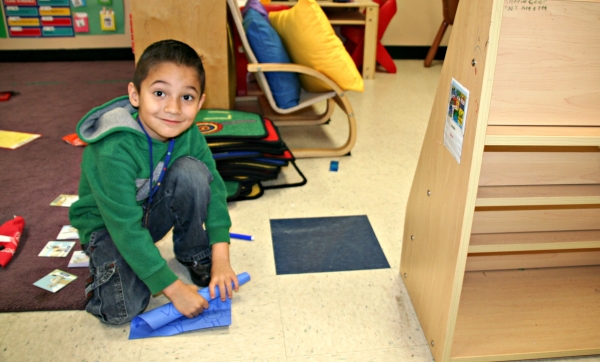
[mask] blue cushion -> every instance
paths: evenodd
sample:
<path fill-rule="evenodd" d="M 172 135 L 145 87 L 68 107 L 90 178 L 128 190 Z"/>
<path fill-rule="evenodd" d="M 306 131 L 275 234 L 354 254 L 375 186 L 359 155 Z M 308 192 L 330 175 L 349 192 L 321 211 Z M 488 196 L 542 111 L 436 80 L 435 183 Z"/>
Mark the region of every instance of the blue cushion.
<path fill-rule="evenodd" d="M 261 0 L 247 0 L 247 1 L 242 11 L 242 15 L 245 16 L 248 10 L 253 9 L 260 13 L 267 21 L 268 19 L 268 13 L 263 5 L 260 1 Z"/>
<path fill-rule="evenodd" d="M 279 36 L 270 24 L 260 13 L 253 9 L 249 9 L 244 17 L 243 24 L 250 45 L 257 59 L 261 63 L 291 63 L 290 57 L 284 47 Z M 300 83 L 298 75 L 292 72 L 266 72 L 265 75 L 275 101 L 278 107 L 285 109 L 298 105 L 300 94 Z"/>

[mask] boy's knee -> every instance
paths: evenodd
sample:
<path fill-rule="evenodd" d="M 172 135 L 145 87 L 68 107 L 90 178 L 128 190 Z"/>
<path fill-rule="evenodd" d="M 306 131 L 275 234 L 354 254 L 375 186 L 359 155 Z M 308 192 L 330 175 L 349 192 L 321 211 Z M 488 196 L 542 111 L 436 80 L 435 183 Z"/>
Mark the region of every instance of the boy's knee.
<path fill-rule="evenodd" d="M 125 261 L 115 246 L 109 233 L 105 230 L 93 232 L 89 242 L 85 247 L 86 251 L 90 257 L 90 275 L 86 289 L 86 293 L 89 297 L 86 307 L 86 311 L 98 318 L 101 322 L 111 325 L 118 325 L 128 323 L 136 316 L 144 311 L 149 302 L 151 293 L 147 286 L 141 281 Z"/>
<path fill-rule="evenodd" d="M 92 314 L 95 317 L 104 324 L 109 325 L 114 325 L 114 326 L 127 324 L 131 322 L 135 316 L 128 316 L 124 318 L 103 318 L 103 317 Z"/>
<path fill-rule="evenodd" d="M 170 169 L 169 172 L 173 174 L 177 181 L 177 183 L 183 183 L 187 186 L 196 187 L 208 187 L 208 186 L 212 180 L 212 175 L 205 164 L 198 160 L 188 156 L 177 159 Z"/>
<path fill-rule="evenodd" d="M 91 314 L 105 324 L 110 325 L 120 325 L 128 323 L 138 315 L 144 312 L 149 302 L 150 297 L 149 293 L 145 294 L 143 290 L 138 290 L 137 294 L 123 291 L 118 291 L 119 288 L 115 288 L 109 285 L 104 285 L 104 290 L 99 289 L 95 291 L 93 297 L 87 302 L 86 311 Z M 120 286 L 124 288 L 127 286 Z"/>

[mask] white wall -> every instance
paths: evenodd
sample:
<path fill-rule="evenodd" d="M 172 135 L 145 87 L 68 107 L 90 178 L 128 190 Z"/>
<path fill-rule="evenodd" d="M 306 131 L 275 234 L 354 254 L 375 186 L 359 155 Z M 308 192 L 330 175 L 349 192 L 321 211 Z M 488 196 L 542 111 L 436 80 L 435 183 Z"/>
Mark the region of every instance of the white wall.
<path fill-rule="evenodd" d="M 442 0 L 396 0 L 398 10 L 387 29 L 381 42 L 387 46 L 430 46 L 434 39 L 441 24 L 443 19 L 442 11 Z M 451 30 L 451 25 L 446 32 L 441 44 L 446 46 L 448 41 Z"/>

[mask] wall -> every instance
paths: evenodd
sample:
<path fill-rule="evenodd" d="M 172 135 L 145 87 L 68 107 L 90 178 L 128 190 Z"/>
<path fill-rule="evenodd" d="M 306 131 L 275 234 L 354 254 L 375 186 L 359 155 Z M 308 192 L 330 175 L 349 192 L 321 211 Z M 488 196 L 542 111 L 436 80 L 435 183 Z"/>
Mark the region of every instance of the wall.
<path fill-rule="evenodd" d="M 390 23 L 381 42 L 387 46 L 431 46 L 443 19 L 442 0 L 396 0 L 398 9 L 396 14 Z M 446 46 L 448 42 L 452 27 L 450 25 L 440 45 Z"/>
<path fill-rule="evenodd" d="M 48 38 L 8 38 L 0 39 L 0 50 L 32 50 L 55 49 L 79 49 L 102 48 L 131 48 L 132 42 L 131 37 L 129 17 L 130 11 L 130 4 L 129 0 L 122 0 L 123 2 L 125 17 L 124 21 L 125 25 L 124 27 L 125 33 L 112 35 L 83 35 L 72 37 Z M 96 0 L 87 0 L 91 2 Z"/>
<path fill-rule="evenodd" d="M 382 43 L 387 46 L 430 46 L 442 21 L 442 0 L 396 0 L 398 9 L 383 37 Z M 40 39 L 0 39 L 0 50 L 43 49 L 73 49 L 96 48 L 126 48 L 131 47 L 131 38 L 129 26 L 126 26 L 126 33 L 117 35 L 90 36 L 70 38 Z M 441 45 L 447 45 L 451 30 L 449 26 Z M 129 0 L 124 0 L 125 14 L 129 14 L 131 9 Z M 126 21 L 128 25 L 129 20 L 127 15 Z"/>

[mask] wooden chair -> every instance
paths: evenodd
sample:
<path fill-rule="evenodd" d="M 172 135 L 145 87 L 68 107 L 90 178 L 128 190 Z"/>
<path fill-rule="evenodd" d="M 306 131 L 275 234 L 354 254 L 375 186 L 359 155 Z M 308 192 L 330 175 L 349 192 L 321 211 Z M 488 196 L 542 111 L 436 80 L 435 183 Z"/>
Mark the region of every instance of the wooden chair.
<path fill-rule="evenodd" d="M 264 117 L 272 121 L 279 126 L 301 126 L 320 125 L 329 121 L 337 104 L 347 116 L 348 126 L 348 136 L 343 145 L 337 147 L 315 148 L 296 148 L 291 150 L 296 158 L 325 157 L 334 157 L 348 154 L 356 142 L 356 123 L 353 110 L 345 92 L 338 85 L 325 75 L 311 68 L 295 64 L 269 63 L 259 63 L 248 42 L 242 23 L 242 16 L 236 0 L 226 0 L 235 26 L 242 42 L 248 61 L 247 70 L 254 74 L 263 94 L 258 97 L 262 112 Z M 276 104 L 265 76 L 265 72 L 293 72 L 307 75 L 317 78 L 329 86 L 333 91 L 320 93 L 312 93 L 302 90 L 299 105 L 288 109 L 281 109 Z M 326 102 L 326 109 L 321 112 L 316 112 L 313 106 L 321 102 Z"/>
<path fill-rule="evenodd" d="M 442 39 L 448 26 L 449 25 L 453 25 L 459 1 L 460 0 L 443 0 L 443 20 L 441 25 L 430 49 L 425 59 L 424 64 L 425 67 L 429 67 L 431 64 L 436 54 Z"/>

